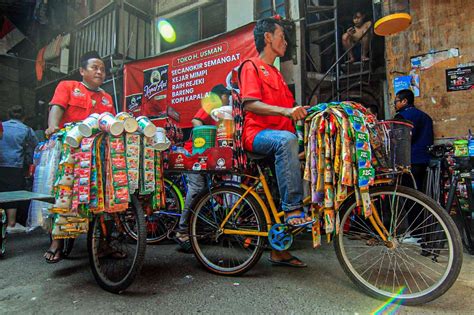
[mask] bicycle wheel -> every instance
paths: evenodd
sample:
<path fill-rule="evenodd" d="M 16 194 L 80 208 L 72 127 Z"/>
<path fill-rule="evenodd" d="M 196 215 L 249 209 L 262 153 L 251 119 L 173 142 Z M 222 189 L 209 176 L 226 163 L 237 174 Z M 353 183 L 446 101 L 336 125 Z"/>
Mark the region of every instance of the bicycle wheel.
<path fill-rule="evenodd" d="M 454 201 L 456 212 L 452 217 L 459 231 L 461 236 L 461 240 L 464 248 L 470 255 L 474 255 L 474 242 L 473 238 L 472 231 L 473 224 L 471 215 L 467 212 L 462 210 L 458 196 L 455 193 L 454 197 Z"/>
<path fill-rule="evenodd" d="M 393 298 L 407 305 L 416 305 L 426 303 L 435 299 L 443 294 L 453 285 L 459 274 L 462 263 L 462 253 L 460 236 L 454 223 L 446 212 L 431 198 L 413 189 L 401 186 L 386 186 L 370 189 L 371 200 L 388 235 L 388 239 L 385 243 L 376 231 L 369 219 L 365 219 L 353 196 L 344 202 L 341 208 L 341 230 L 334 243 L 337 257 L 345 272 L 356 285 L 371 296 L 384 300 Z"/>
<path fill-rule="evenodd" d="M 245 231 L 257 231 L 262 232 L 266 231 L 266 225 L 257 202 L 251 195 L 246 196 L 239 204 L 228 220 L 224 228 L 241 231 L 243 235 L 234 235 L 224 234 L 219 226 L 245 191 L 241 188 L 224 186 L 214 189 L 212 193 L 206 192 L 198 197 L 191 209 L 193 209 L 190 221 L 190 239 L 195 255 L 200 263 L 208 270 L 214 273 L 224 275 L 237 275 L 245 273 L 257 263 L 263 252 L 265 237 L 259 236 L 245 235 Z"/>
<path fill-rule="evenodd" d="M 119 293 L 129 287 L 140 271 L 144 260 L 146 247 L 146 239 L 145 218 L 142 209 L 140 205 L 135 204 L 130 211 L 119 213 L 110 214 L 106 213 L 95 216 L 90 225 L 88 236 L 88 248 L 90 265 L 95 279 L 102 288 L 110 292 Z M 132 238 L 125 228 L 126 225 L 134 227 L 136 238 Z"/>
<path fill-rule="evenodd" d="M 150 210 L 151 214 L 145 214 L 146 234 L 146 238 L 147 244 L 156 244 L 168 238 L 168 234 L 175 229 L 176 225 L 178 224 L 184 202 L 183 197 L 179 188 L 169 181 L 165 180 L 165 209 Z M 134 232 L 135 228 L 129 225 L 134 222 L 126 222 L 125 228 L 132 238 L 136 239 L 136 233 Z M 131 207 L 135 207 L 133 201 L 127 211 L 131 211 Z M 140 202 L 140 201 L 135 195 L 134 197 Z M 142 204 L 141 207 L 143 209 Z"/>

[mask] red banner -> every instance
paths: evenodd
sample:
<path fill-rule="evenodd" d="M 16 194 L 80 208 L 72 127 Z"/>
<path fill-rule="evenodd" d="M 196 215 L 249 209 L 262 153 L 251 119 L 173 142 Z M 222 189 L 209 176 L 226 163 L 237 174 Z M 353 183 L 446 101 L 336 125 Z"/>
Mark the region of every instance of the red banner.
<path fill-rule="evenodd" d="M 184 49 L 167 53 L 151 58 L 127 63 L 124 68 L 124 111 L 132 112 L 135 116 L 144 115 L 153 119 L 164 115 L 168 115 L 177 121 L 178 126 L 185 128 L 192 127 L 191 120 L 200 107 L 202 99 L 206 97 L 212 88 L 220 83 L 230 88 L 235 81 L 237 68 L 245 59 L 257 56 L 253 34 L 254 22 L 235 30 L 221 35 L 206 41 L 189 46 Z"/>

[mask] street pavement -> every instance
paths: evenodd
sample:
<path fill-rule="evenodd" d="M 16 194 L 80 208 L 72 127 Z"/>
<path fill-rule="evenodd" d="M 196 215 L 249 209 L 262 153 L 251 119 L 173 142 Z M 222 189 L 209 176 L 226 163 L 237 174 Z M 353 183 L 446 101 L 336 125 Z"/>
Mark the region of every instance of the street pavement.
<path fill-rule="evenodd" d="M 383 303 L 360 292 L 344 273 L 338 263 L 332 245 L 326 245 L 316 250 L 311 250 L 309 240 L 298 240 L 294 246 L 293 253 L 306 262 L 310 267 L 303 269 L 271 266 L 267 259 L 269 252 L 265 252 L 261 260 L 250 272 L 240 277 L 224 277 L 211 274 L 203 269 L 192 254 L 177 253 L 175 244 L 155 245 L 147 247 L 146 259 L 141 274 L 127 291 L 119 295 L 108 293 L 97 285 L 90 270 L 87 254 L 85 237 L 81 237 L 76 243 L 70 258 L 57 264 L 46 264 L 42 256 L 49 243 L 49 237 L 38 230 L 30 234 L 11 235 L 8 240 L 6 257 L 0 260 L 0 314 L 101 314 L 120 313 L 197 314 L 202 313 L 219 314 L 369 314 L 378 309 Z M 474 257 L 465 254 L 461 274 L 454 286 L 442 297 L 426 305 L 417 307 L 400 307 L 397 312 L 403 314 L 474 314 Z"/>

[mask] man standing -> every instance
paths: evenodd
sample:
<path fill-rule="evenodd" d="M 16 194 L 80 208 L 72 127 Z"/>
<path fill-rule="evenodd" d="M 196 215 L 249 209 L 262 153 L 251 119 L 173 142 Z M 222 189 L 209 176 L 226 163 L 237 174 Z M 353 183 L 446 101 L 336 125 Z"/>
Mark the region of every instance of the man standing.
<path fill-rule="evenodd" d="M 22 122 L 24 116 L 24 112 L 22 106 L 13 106 L 8 113 L 10 119 L 2 124 L 5 131 L 4 137 L 0 139 L 0 191 L 15 191 L 24 189 L 24 166 L 32 163 L 33 152 L 38 141 L 33 130 Z M 8 222 L 7 229 L 7 234 L 25 232 L 25 227 L 16 222 L 17 208 L 17 203 L 10 203 L 3 206 L 6 208 Z"/>
<path fill-rule="evenodd" d="M 104 62 L 101 59 L 97 52 L 93 51 L 84 54 L 80 60 L 80 73 L 82 77 L 82 81 L 61 81 L 56 88 L 53 98 L 50 102 L 50 110 L 48 120 L 48 128 L 45 133 L 48 136 L 62 128 L 65 123 L 80 121 L 84 119 L 93 113 L 98 113 L 109 112 L 115 115 L 115 109 L 113 105 L 112 97 L 100 87 L 103 83 L 106 75 Z"/>
<path fill-rule="evenodd" d="M 50 103 L 50 110 L 48 120 L 48 127 L 45 133 L 48 136 L 62 128 L 67 123 L 81 121 L 93 113 L 99 113 L 109 112 L 115 115 L 115 110 L 111 96 L 100 88 L 104 81 L 106 76 L 104 63 L 96 51 L 91 51 L 83 55 L 80 60 L 80 73 L 82 77 L 82 81 L 62 81 L 58 84 L 53 97 Z M 64 240 L 53 240 L 48 250 L 44 256 L 48 263 L 55 263 L 61 260 L 61 251 L 64 244 Z"/>
<path fill-rule="evenodd" d="M 303 207 L 303 190 L 300 163 L 298 157 L 298 140 L 295 134 L 294 121 L 303 119 L 308 115 L 304 106 L 295 106 L 295 101 L 280 72 L 273 65 L 276 58 L 284 56 L 287 46 L 283 27 L 276 18 L 265 18 L 257 22 L 254 31 L 255 44 L 259 57 L 250 59 L 242 64 L 239 83 L 245 114 L 243 132 L 242 136 L 244 149 L 255 153 L 274 157 L 276 176 L 281 199 L 281 205 L 285 215 L 285 223 L 291 226 L 304 226 L 312 223 L 311 219 L 304 214 Z M 286 251 L 278 252 L 273 250 L 269 260 L 275 264 L 283 264 L 298 267 L 306 266 L 303 262 Z"/>
<path fill-rule="evenodd" d="M 430 160 L 430 156 L 427 148 L 433 144 L 433 121 L 429 115 L 415 107 L 414 102 L 414 95 L 412 91 L 408 89 L 404 89 L 397 93 L 394 101 L 394 105 L 396 110 L 396 114 L 395 118 L 405 119 L 411 121 L 414 127 L 412 131 L 411 156 L 411 170 L 419 190 L 423 189 L 423 185 L 426 175 L 426 170 Z"/>
<path fill-rule="evenodd" d="M 207 183 L 206 179 L 206 175 L 189 173 L 186 177 L 187 179 L 188 189 L 185 200 L 184 207 L 179 223 L 179 229 L 176 235 L 175 241 L 178 243 L 183 251 L 188 253 L 192 253 L 191 245 L 188 234 L 188 225 L 190 209 L 195 197 L 206 188 Z M 214 104 L 215 107 L 225 106 L 229 104 L 229 98 L 232 92 L 226 88 L 222 83 L 213 87 L 211 91 L 210 99 L 217 95 L 220 104 Z M 195 127 L 206 125 L 216 125 L 217 122 L 209 115 L 208 109 L 201 107 L 196 113 L 191 122 L 194 128 Z M 188 152 L 192 152 L 192 139 L 185 143 L 184 147 Z"/>

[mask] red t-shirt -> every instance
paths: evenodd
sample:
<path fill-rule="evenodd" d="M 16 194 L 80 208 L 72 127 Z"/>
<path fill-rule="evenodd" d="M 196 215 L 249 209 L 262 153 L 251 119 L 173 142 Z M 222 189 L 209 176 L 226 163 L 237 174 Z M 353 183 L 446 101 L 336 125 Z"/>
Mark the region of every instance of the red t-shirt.
<path fill-rule="evenodd" d="M 267 104 L 288 108 L 293 108 L 295 101 L 292 94 L 279 71 L 274 66 L 267 64 L 258 58 L 251 58 L 249 62 L 245 62 L 242 67 L 240 75 L 240 84 L 239 84 L 242 101 L 248 101 L 257 100 Z M 281 116 L 265 116 L 259 115 L 249 112 L 245 112 L 245 117 L 242 136 L 244 149 L 252 152 L 254 137 L 261 131 L 266 129 L 277 130 L 286 130 L 294 133 L 295 129 L 292 119 Z M 252 63 L 255 63 L 256 69 Z"/>
<path fill-rule="evenodd" d="M 65 110 L 59 126 L 61 128 L 67 123 L 83 120 L 91 114 L 109 112 L 115 115 L 116 113 L 111 96 L 103 90 L 95 91 L 89 90 L 85 85 L 78 81 L 61 81 L 56 88 L 54 95 L 49 105 L 56 105 L 60 106 Z"/>
<path fill-rule="evenodd" d="M 200 108 L 196 113 L 192 119 L 196 119 L 200 121 L 205 125 L 215 125 L 218 123 L 202 108 Z M 188 152 L 192 154 L 192 147 L 193 143 L 192 140 L 192 136 L 189 140 L 184 143 L 184 147 Z"/>

